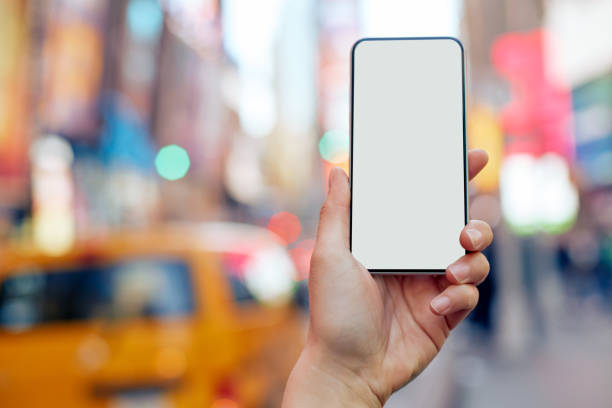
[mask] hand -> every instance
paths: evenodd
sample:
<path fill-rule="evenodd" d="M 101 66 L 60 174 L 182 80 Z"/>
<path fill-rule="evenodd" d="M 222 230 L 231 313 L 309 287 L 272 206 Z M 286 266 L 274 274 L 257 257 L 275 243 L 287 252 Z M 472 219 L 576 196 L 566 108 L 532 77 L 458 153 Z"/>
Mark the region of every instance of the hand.
<path fill-rule="evenodd" d="M 478 291 L 476 286 L 488 276 L 489 263 L 481 251 L 492 242 L 492 231 L 486 222 L 473 220 L 462 230 L 459 239 L 462 246 L 470 252 L 449 266 L 444 275 L 374 276 L 354 258 L 349 250 L 349 221 L 350 187 L 347 177 L 341 169 L 336 168 L 331 171 L 329 194 L 321 210 L 316 243 L 312 258 L 309 282 L 310 304 L 310 323 L 306 345 L 288 381 L 284 402 L 286 407 L 333 406 L 382 406 L 391 394 L 419 374 L 439 352 L 451 330 L 461 322 L 478 303 Z M 488 156 L 483 150 L 471 150 L 468 157 L 470 180 L 487 164 Z"/>

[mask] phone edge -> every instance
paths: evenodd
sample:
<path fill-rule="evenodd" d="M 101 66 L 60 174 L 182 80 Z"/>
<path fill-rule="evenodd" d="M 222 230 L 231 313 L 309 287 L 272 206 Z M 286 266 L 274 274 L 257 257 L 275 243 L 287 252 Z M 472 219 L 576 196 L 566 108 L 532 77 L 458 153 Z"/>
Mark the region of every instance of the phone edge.
<path fill-rule="evenodd" d="M 352 254 L 352 218 L 353 196 L 353 128 L 354 96 L 354 76 L 355 54 L 356 48 L 361 42 L 370 41 L 403 40 L 452 40 L 458 44 L 461 52 L 462 84 L 462 107 L 463 129 L 463 159 L 464 181 L 464 225 L 467 225 L 469 218 L 468 168 L 466 100 L 465 56 L 463 43 L 457 38 L 450 36 L 435 36 L 431 37 L 364 37 L 357 40 L 351 48 L 350 100 L 349 135 L 349 174 L 350 192 L 349 215 L 349 250 Z M 440 275 L 445 274 L 446 269 L 390 269 L 366 268 L 371 274 L 388 275 Z M 468 254 L 467 249 L 464 254 Z"/>

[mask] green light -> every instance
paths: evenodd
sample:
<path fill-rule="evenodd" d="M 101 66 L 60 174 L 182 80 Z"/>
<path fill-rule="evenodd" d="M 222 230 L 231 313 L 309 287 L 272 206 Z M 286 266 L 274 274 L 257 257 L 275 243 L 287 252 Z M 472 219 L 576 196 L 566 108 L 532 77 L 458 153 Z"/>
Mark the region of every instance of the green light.
<path fill-rule="evenodd" d="M 186 150 L 176 145 L 168 145 L 161 148 L 158 153 L 155 159 L 155 166 L 157 171 L 160 176 L 168 180 L 177 180 L 185 176 L 190 166 L 190 160 Z"/>
<path fill-rule="evenodd" d="M 322 157 L 326 160 L 338 164 L 348 160 L 349 140 L 347 133 L 339 130 L 331 130 L 324 133 L 318 144 L 319 151 Z"/>

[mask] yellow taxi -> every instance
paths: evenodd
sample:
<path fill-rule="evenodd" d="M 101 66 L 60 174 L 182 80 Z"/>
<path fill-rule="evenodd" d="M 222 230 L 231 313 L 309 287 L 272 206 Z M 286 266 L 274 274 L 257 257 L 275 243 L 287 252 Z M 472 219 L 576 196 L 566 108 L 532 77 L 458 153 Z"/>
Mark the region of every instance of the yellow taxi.
<path fill-rule="evenodd" d="M 303 343 L 305 317 L 292 300 L 296 273 L 288 253 L 275 237 L 265 229 L 241 224 L 210 223 L 193 226 L 173 226 L 151 231 L 120 232 L 77 243 L 71 251 L 61 256 L 48 256 L 30 247 L 5 247 L 0 250 L 0 406 L 5 407 L 205 407 L 225 408 L 278 406 L 287 377 Z"/>

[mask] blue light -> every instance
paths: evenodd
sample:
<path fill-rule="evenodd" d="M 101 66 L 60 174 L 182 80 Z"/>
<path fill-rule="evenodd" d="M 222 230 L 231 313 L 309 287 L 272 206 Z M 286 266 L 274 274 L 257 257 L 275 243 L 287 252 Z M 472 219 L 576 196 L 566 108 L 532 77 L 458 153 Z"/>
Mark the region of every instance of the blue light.
<path fill-rule="evenodd" d="M 127 21 L 130 32 L 137 40 L 148 41 L 155 41 L 161 33 L 163 25 L 163 13 L 157 0 L 130 0 L 127 9 Z"/>

